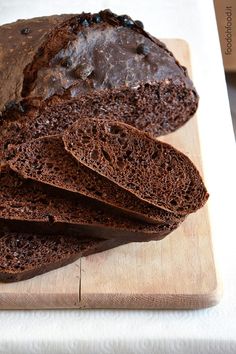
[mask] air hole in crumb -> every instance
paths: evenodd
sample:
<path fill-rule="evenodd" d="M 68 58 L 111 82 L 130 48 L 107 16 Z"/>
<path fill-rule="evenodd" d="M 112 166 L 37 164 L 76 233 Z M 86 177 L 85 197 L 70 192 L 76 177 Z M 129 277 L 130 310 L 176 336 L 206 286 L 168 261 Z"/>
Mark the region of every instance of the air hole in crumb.
<path fill-rule="evenodd" d="M 3 144 L 3 149 L 6 150 L 8 148 L 9 142 L 8 141 Z"/>
<path fill-rule="evenodd" d="M 125 159 L 129 157 L 131 157 L 129 156 L 133 153 L 132 152 L 131 150 L 127 150 L 124 155 L 124 157 Z"/>
<path fill-rule="evenodd" d="M 54 217 L 52 215 L 48 215 L 48 219 L 49 223 L 54 223 Z"/>
<path fill-rule="evenodd" d="M 96 191 L 95 187 L 87 186 L 87 190 L 90 192 L 96 192 Z"/>
<path fill-rule="evenodd" d="M 176 206 L 177 205 L 177 201 L 174 199 L 170 201 L 170 203 L 172 206 Z"/>
<path fill-rule="evenodd" d="M 97 133 L 97 129 L 94 125 L 92 128 L 92 133 L 95 134 Z"/>
<path fill-rule="evenodd" d="M 46 166 L 49 168 L 53 168 L 53 163 L 46 163 Z"/>
<path fill-rule="evenodd" d="M 104 136 L 101 132 L 99 135 L 99 139 L 104 142 L 106 141 L 106 139 L 105 134 Z"/>
<path fill-rule="evenodd" d="M 111 126 L 109 130 L 111 134 L 118 134 L 122 131 L 121 128 L 115 125 Z"/>
<path fill-rule="evenodd" d="M 152 160 L 153 159 L 157 158 L 158 154 L 158 151 L 155 151 L 151 156 Z"/>
<path fill-rule="evenodd" d="M 185 209 L 182 207 L 178 207 L 177 211 L 178 210 L 180 212 L 181 212 Z"/>
<path fill-rule="evenodd" d="M 111 162 L 111 158 L 109 154 L 107 153 L 108 152 L 103 149 L 101 149 L 103 155 L 105 159 L 109 162 Z"/>
<path fill-rule="evenodd" d="M 99 156 L 98 149 L 97 151 L 96 149 L 92 151 L 90 155 L 93 160 L 97 160 Z"/>
<path fill-rule="evenodd" d="M 88 136 L 82 136 L 82 142 L 83 144 L 87 144 L 90 140 L 90 137 Z"/>
<path fill-rule="evenodd" d="M 128 144 L 127 139 L 124 139 L 119 137 L 118 139 L 118 143 L 122 145 L 122 149 L 126 149 Z"/>
<path fill-rule="evenodd" d="M 98 191 L 95 191 L 95 194 L 100 197 L 103 195 L 102 192 Z"/>
<path fill-rule="evenodd" d="M 118 158 L 117 161 L 117 165 L 119 168 L 123 168 L 125 166 L 125 162 L 120 158 Z"/>

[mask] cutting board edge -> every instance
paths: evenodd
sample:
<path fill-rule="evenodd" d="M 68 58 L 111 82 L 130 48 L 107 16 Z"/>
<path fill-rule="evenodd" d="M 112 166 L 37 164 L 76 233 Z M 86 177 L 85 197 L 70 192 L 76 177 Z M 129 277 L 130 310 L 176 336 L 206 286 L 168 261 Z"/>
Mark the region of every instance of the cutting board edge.
<path fill-rule="evenodd" d="M 216 279 L 215 287 L 204 293 L 194 294 L 124 294 L 87 294 L 83 294 L 83 298 L 80 303 L 80 307 L 89 309 L 94 308 L 101 309 L 105 308 L 116 309 L 198 309 L 210 307 L 217 305 L 220 301 L 223 294 L 222 283 Z"/>
<path fill-rule="evenodd" d="M 213 253 L 214 273 L 214 280 L 210 289 L 206 288 L 204 293 L 182 294 L 178 293 L 166 294 L 129 294 L 122 294 L 119 301 L 114 297 L 121 295 L 109 293 L 104 294 L 98 293 L 82 293 L 82 301 L 80 301 L 78 293 L 70 292 L 66 294 L 58 292 L 54 293 L 48 293 L 43 290 L 42 294 L 36 293 L 28 293 L 24 292 L 20 294 L 6 292 L 0 295 L 0 309 L 19 309 L 23 310 L 30 309 L 89 309 L 93 308 L 100 309 L 165 309 L 199 309 L 216 305 L 220 300 L 222 296 L 222 288 L 218 276 L 214 254 L 212 247 L 212 240 L 211 229 L 208 235 L 211 241 L 211 252 Z M 188 48 L 188 57 L 190 57 L 189 43 L 183 39 L 178 39 L 168 38 L 163 40 L 165 42 L 177 40 L 179 46 L 183 45 Z M 202 167 L 202 152 L 200 139 L 198 130 L 197 128 L 198 142 L 198 146 L 200 153 L 201 169 Z M 188 123 L 185 124 L 187 128 Z M 33 289 L 30 287 L 30 291 Z"/>
<path fill-rule="evenodd" d="M 223 292 L 222 283 L 217 279 L 215 288 L 211 289 L 207 292 L 198 294 L 127 294 L 116 294 L 112 293 L 106 294 L 83 294 L 83 299 L 79 300 L 77 293 L 65 294 L 42 294 L 40 297 L 37 293 L 37 305 L 35 302 L 35 294 L 24 293 L 20 294 L 8 294 L 8 300 L 6 304 L 0 297 L 0 309 L 13 309 L 17 310 L 36 309 L 64 309 L 135 309 L 198 309 L 210 307 L 217 305 L 222 298 Z"/>

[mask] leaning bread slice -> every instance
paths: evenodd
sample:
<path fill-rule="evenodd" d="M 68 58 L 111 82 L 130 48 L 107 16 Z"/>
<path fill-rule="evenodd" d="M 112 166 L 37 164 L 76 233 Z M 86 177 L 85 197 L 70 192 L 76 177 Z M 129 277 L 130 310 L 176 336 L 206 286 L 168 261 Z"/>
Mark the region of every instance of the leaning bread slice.
<path fill-rule="evenodd" d="M 0 281 L 5 282 L 14 282 L 31 278 L 71 263 L 79 258 L 107 250 L 124 244 L 124 242 L 113 240 L 99 240 L 95 239 L 87 240 L 80 240 L 74 236 L 52 235 L 43 235 L 28 233 L 18 233 L 0 232 L 0 247 L 1 251 L 0 262 Z"/>
<path fill-rule="evenodd" d="M 63 138 L 66 150 L 72 154 L 78 161 L 98 173 L 135 195 L 142 200 L 168 211 L 185 215 L 194 212 L 204 205 L 208 198 L 208 194 L 201 177 L 197 169 L 188 157 L 168 144 L 156 140 L 147 134 L 136 129 L 124 123 L 97 119 L 85 118 L 79 120 L 64 132 Z"/>
<path fill-rule="evenodd" d="M 39 183 L 19 178 L 17 174 L 7 169 L 0 174 L 0 199 L 1 203 L 0 214 L 0 228 L 13 232 L 27 232 L 29 231 L 42 234 L 58 234 L 71 235 L 79 237 L 83 237 L 124 240 L 129 242 L 136 241 L 149 241 L 152 239 L 161 239 L 172 231 L 177 228 L 180 222 L 149 224 L 129 218 L 104 207 L 99 203 L 82 196 L 76 196 L 72 193 L 59 193 L 59 190 L 45 186 Z"/>
<path fill-rule="evenodd" d="M 33 140 L 14 148 L 14 156 L 9 162 L 10 167 L 25 178 L 31 179 L 65 190 L 77 193 L 91 198 L 113 207 L 124 213 L 128 214 L 142 220 L 152 223 L 161 223 L 178 222 L 181 220 L 181 216 L 171 213 L 147 203 L 141 200 L 132 194 L 80 163 L 69 153 L 65 149 L 61 136 L 51 136 L 49 137 L 44 137 Z"/>

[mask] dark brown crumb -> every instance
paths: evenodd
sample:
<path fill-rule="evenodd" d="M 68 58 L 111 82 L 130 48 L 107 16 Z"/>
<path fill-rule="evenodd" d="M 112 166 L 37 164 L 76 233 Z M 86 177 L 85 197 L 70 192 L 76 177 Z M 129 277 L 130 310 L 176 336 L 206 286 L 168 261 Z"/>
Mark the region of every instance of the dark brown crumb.
<path fill-rule="evenodd" d="M 99 240 L 95 239 L 89 240 L 88 239 L 80 240 L 76 237 L 59 235 L 41 235 L 35 234 L 0 232 L 0 247 L 1 251 L 0 262 L 0 281 L 7 282 L 13 282 L 27 279 L 74 262 L 78 258 L 103 251 L 116 247 L 125 243 L 117 240 Z"/>
<path fill-rule="evenodd" d="M 9 162 L 10 167 L 25 178 L 30 178 L 62 189 L 81 194 L 109 205 L 118 209 L 139 219 L 154 223 L 163 222 L 167 223 L 172 222 L 179 222 L 183 217 L 165 211 L 142 201 L 130 193 L 76 161 L 64 148 L 63 142 L 61 136 L 50 136 L 36 139 L 17 147 L 14 152 L 15 156 Z M 99 157 L 94 149 L 91 153 L 91 158 L 96 160 Z"/>
<path fill-rule="evenodd" d="M 45 185 L 21 178 L 15 173 L 7 169 L 0 174 L 0 198 L 1 202 L 0 213 L 0 226 L 10 231 L 18 231 L 27 232 L 29 229 L 36 233 L 76 235 L 79 237 L 106 238 L 110 239 L 115 238 L 126 241 L 147 241 L 165 236 L 177 227 L 182 220 L 178 222 L 160 223 L 155 225 L 136 220 L 107 208 L 102 204 L 88 198 L 59 190 L 51 187 L 45 188 Z"/>
<path fill-rule="evenodd" d="M 150 136 L 124 123 L 97 119 L 85 118 L 78 121 L 73 125 L 64 133 L 63 138 L 66 149 L 81 163 L 132 193 L 144 201 L 168 211 L 185 215 L 195 211 L 202 207 L 208 198 L 208 194 L 200 175 L 198 171 L 189 158 L 168 144 L 155 140 Z M 90 156 L 96 150 L 96 159 Z"/>

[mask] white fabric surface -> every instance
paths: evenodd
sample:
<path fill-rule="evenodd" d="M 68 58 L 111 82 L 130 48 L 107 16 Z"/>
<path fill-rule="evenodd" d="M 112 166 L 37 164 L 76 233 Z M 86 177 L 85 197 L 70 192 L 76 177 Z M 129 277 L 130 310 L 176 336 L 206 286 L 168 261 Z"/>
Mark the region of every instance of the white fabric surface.
<path fill-rule="evenodd" d="M 59 13 L 78 13 L 82 11 L 96 11 L 103 8 L 111 8 L 114 12 L 130 14 L 133 18 L 142 20 L 147 30 L 158 37 L 164 38 L 171 37 L 186 39 L 191 44 L 194 81 L 201 97 L 198 113 L 202 144 L 204 152 L 203 161 L 205 168 L 205 180 L 211 195 L 209 203 L 211 207 L 213 241 L 217 263 L 224 286 L 224 295 L 219 305 L 208 309 L 193 311 L 81 311 L 77 310 L 25 311 L 0 311 L 0 353 L 8 354 L 53 353 L 81 353 L 86 354 L 121 353 L 144 354 L 148 353 L 169 354 L 190 354 L 194 353 L 231 354 L 236 353 L 236 283 L 235 230 L 234 226 L 235 210 L 235 146 L 218 38 L 212 0 L 147 0 L 143 1 L 135 0 L 118 1 L 106 0 L 91 1 L 65 0 L 58 1 L 50 0 L 0 0 L 0 23 L 10 22 L 17 19 Z"/>

